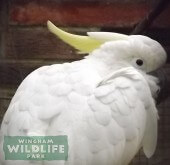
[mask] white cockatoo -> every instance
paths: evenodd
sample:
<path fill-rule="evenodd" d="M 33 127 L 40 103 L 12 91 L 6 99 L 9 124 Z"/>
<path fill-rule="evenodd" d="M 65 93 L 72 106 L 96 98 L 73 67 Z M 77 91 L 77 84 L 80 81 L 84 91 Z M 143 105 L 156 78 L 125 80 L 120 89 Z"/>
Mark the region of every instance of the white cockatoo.
<path fill-rule="evenodd" d="M 146 155 L 149 159 L 154 153 L 157 142 L 157 126 L 158 114 L 155 104 L 154 97 L 159 89 L 157 85 L 158 82 L 156 78 L 147 74 L 147 73 L 155 70 L 161 67 L 166 61 L 166 54 L 162 46 L 156 41 L 148 37 L 140 35 L 128 35 L 106 32 L 89 32 L 87 36 L 74 35 L 63 31 L 55 26 L 48 20 L 48 27 L 51 32 L 55 34 L 61 39 L 81 52 L 90 54 L 81 60 L 69 63 L 51 65 L 42 67 L 34 71 L 26 77 L 19 87 L 11 102 L 2 122 L 0 136 L 0 165 L 91 165 L 127 165 L 134 157 L 141 147 Z M 3 147 L 4 136 L 57 136 L 65 134 L 68 138 L 68 160 L 64 161 L 51 161 L 5 160 L 4 156 Z"/>

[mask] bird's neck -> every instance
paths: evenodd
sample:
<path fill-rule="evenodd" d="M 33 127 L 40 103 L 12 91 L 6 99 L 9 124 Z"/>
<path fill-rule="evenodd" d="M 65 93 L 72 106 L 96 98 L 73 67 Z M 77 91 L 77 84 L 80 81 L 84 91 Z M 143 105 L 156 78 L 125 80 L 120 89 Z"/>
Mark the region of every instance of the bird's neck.
<path fill-rule="evenodd" d="M 129 67 L 129 65 L 125 63 L 121 62 L 117 62 L 117 60 L 112 57 L 106 56 L 108 55 L 104 56 L 103 54 L 99 55 L 96 55 L 98 56 L 92 54 L 92 55 L 87 56 L 85 59 L 85 61 L 89 61 L 87 62 L 92 64 L 97 71 L 102 77 L 115 71 L 121 69 L 125 67 Z"/>

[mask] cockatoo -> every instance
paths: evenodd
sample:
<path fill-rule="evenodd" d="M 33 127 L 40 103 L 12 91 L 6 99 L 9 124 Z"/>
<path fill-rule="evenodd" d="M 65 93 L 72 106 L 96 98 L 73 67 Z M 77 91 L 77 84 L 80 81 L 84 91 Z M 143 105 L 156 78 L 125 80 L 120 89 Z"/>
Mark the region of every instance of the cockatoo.
<path fill-rule="evenodd" d="M 51 32 L 55 34 L 62 40 L 77 49 L 80 52 L 89 54 L 82 60 L 69 63 L 49 65 L 41 67 L 29 74 L 21 84 L 15 94 L 4 117 L 1 127 L 0 138 L 0 165 L 54 165 L 125 165 L 129 164 L 141 147 L 149 159 L 154 153 L 157 142 L 157 125 L 158 115 L 154 99 L 157 92 L 159 90 L 157 78 L 149 75 L 148 73 L 161 67 L 166 62 L 166 54 L 162 46 L 156 41 L 148 37 L 140 35 L 128 35 L 106 32 L 87 32 L 88 36 L 81 36 L 68 33 L 56 27 L 48 20 L 48 27 Z M 19 161 L 5 160 L 3 149 L 4 136 L 58 136 L 65 135 L 68 137 L 68 160 L 58 161 L 37 161 L 21 160 Z"/>

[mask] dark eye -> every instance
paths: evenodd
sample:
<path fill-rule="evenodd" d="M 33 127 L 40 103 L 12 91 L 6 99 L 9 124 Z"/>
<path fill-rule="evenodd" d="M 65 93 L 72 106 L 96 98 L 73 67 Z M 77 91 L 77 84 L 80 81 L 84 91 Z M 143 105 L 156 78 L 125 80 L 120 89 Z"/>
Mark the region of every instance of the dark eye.
<path fill-rule="evenodd" d="M 143 64 L 143 60 L 139 59 L 138 60 L 137 58 L 136 63 L 138 66 L 142 66 Z"/>

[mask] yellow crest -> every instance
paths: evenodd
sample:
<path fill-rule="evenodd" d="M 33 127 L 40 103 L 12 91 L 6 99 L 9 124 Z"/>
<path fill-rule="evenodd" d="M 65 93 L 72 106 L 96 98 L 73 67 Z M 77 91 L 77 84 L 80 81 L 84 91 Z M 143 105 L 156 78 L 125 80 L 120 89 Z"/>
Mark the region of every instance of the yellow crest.
<path fill-rule="evenodd" d="M 54 24 L 49 21 L 48 20 L 47 24 L 49 31 L 50 31 L 56 35 L 62 40 L 66 43 L 70 45 L 76 49 L 80 51 L 80 53 L 89 53 L 96 49 L 97 48 L 104 43 L 108 41 L 120 40 L 124 39 L 123 40 L 127 39 L 128 36 L 123 34 L 107 32 L 87 32 L 88 36 L 84 36 L 72 34 L 64 31 L 55 26 Z"/>

